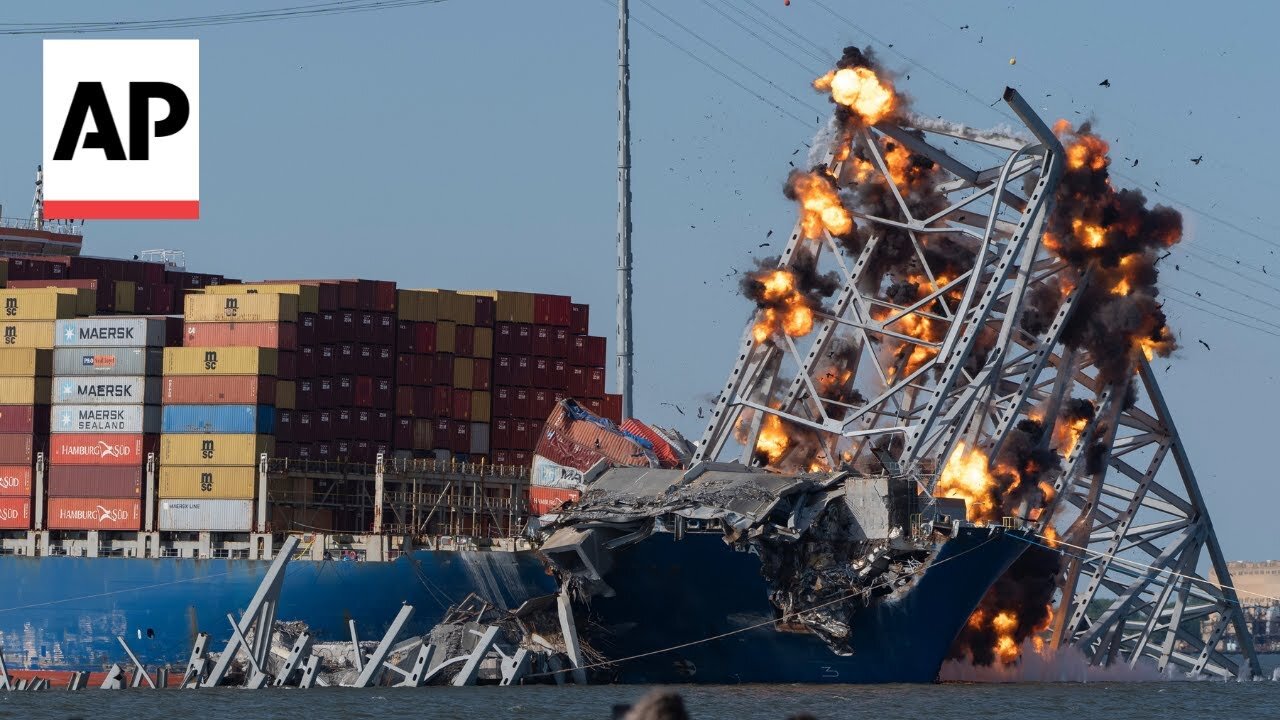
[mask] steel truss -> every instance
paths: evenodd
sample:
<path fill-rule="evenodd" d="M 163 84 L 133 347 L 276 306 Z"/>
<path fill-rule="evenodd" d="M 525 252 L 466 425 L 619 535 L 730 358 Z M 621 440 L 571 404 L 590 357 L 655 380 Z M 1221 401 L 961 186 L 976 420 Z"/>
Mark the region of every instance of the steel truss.
<path fill-rule="evenodd" d="M 778 333 L 758 343 L 749 324 L 730 375 L 712 410 L 695 459 L 752 461 L 764 417 L 773 416 L 815 444 L 798 469 L 844 467 L 880 471 L 886 463 L 912 475 L 930 498 L 939 470 L 961 443 L 996 459 L 1017 422 L 1032 416 L 1043 422 L 1045 443 L 1052 436 L 1063 405 L 1073 398 L 1089 398 L 1098 409 L 1052 478 L 1053 501 L 1040 512 L 1023 512 L 1014 522 L 1041 533 L 1051 524 L 1063 533 L 1062 600 L 1055 613 L 1053 644 L 1076 645 L 1094 664 L 1137 663 L 1146 656 L 1159 668 L 1227 676 L 1262 674 L 1193 470 L 1151 369 L 1144 360 L 1124 387 L 1103 383 L 1088 352 L 1063 346 L 1060 335 L 1090 277 L 1055 256 L 1040 240 L 1064 164 L 1064 147 L 1015 90 L 1007 89 L 1004 98 L 1030 135 L 982 133 L 919 117 L 839 134 L 825 159 L 843 198 L 852 198 L 852 185 L 866 180 L 866 159 L 893 196 L 894 217 L 873 216 L 846 202 L 866 239 L 856 253 L 826 232 L 811 240 L 797 221 L 777 267 L 816 262 L 820 272 L 835 271 L 840 286 L 803 338 Z M 893 143 L 928 158 L 940 168 L 934 190 L 946 198 L 946 206 L 924 217 L 913 217 L 908 189 L 894 182 L 888 156 Z M 930 247 L 946 238 L 966 249 L 973 259 L 963 272 L 948 274 L 930 264 Z M 885 269 L 875 261 L 877 248 L 890 232 L 909 239 L 910 270 Z M 835 355 L 854 359 L 840 369 L 852 372 L 853 398 L 823 392 Z M 1024 322 L 1034 293 L 1061 288 L 1056 314 L 1031 324 Z M 1229 623 L 1240 638 L 1245 667 L 1215 649 Z M 919 287 L 914 300 L 895 302 L 885 289 L 909 276 Z M 1086 449 L 1096 440 L 1111 444 L 1109 455 L 1088 462 Z M 1204 552 L 1223 588 L 1208 582 L 1197 572 Z M 1091 603 L 1110 599 L 1110 605 L 1093 623 L 1085 615 Z"/>

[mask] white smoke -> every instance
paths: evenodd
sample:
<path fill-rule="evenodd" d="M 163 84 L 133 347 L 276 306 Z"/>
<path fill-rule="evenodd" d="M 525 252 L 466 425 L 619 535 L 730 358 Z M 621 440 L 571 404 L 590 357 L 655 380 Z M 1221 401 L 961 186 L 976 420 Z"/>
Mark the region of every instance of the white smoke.
<path fill-rule="evenodd" d="M 1102 682 L 1146 682 L 1166 680 L 1186 679 L 1171 672 L 1162 675 L 1149 660 L 1143 657 L 1133 669 L 1126 663 L 1109 666 L 1093 666 L 1077 648 L 1067 646 L 1054 653 L 1049 651 L 1037 652 L 1029 641 L 1023 645 L 1022 657 L 1016 665 L 1005 666 L 998 663 L 984 667 L 974 665 L 968 660 L 947 660 L 941 668 L 940 677 L 943 681 L 952 682 L 1008 683 L 1019 682 L 1062 682 L 1067 683 Z"/>
<path fill-rule="evenodd" d="M 828 162 L 829 156 L 837 150 L 836 144 L 840 137 L 840 126 L 833 114 L 817 131 L 812 139 L 807 161 L 806 169 Z"/>
<path fill-rule="evenodd" d="M 1012 140 L 1022 143 L 1032 142 L 1032 138 L 1024 132 L 1005 124 L 985 129 L 973 128 L 966 125 L 939 118 L 935 118 L 911 113 L 905 120 L 904 125 L 930 132 L 946 133 L 952 135 L 979 142 L 998 143 Z"/>

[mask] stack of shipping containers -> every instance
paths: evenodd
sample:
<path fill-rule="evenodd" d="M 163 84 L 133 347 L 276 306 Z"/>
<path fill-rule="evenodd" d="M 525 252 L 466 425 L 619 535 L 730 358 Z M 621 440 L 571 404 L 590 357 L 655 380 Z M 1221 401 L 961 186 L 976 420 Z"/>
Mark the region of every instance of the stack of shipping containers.
<path fill-rule="evenodd" d="M 433 427 L 435 419 L 436 396 L 443 394 L 435 390 L 435 359 L 438 311 L 438 293 L 424 290 L 399 290 L 397 294 L 396 390 L 393 444 L 397 454 L 402 457 L 426 457 L 434 452 Z M 451 397 L 444 393 L 441 404 L 442 410 L 451 406 Z"/>
<path fill-rule="evenodd" d="M 616 422 L 620 421 L 621 407 L 620 396 L 605 393 L 605 338 L 588 335 L 589 310 L 587 305 L 572 303 L 568 296 L 495 291 L 496 307 L 493 404 L 492 458 L 494 463 L 528 465 L 542 431 L 542 424 L 560 400 L 572 398 L 591 411 Z"/>
<path fill-rule="evenodd" d="M 51 369 L 51 351 L 46 349 L 24 348 L 2 348 L 0 352 L 0 529 L 28 529 L 32 528 L 33 470 L 34 450 L 47 446 L 49 430 L 49 377 Z"/>
<path fill-rule="evenodd" d="M 278 347 L 280 334 L 296 333 L 299 295 L 290 293 L 189 294 L 185 300 L 184 347 L 165 350 L 158 529 L 173 531 L 250 531 L 258 488 L 256 468 L 259 452 L 270 452 L 277 404 L 293 405 L 294 382 L 278 378 L 282 367 L 293 361 L 293 354 L 254 342 L 254 338 L 275 336 Z M 204 336 L 223 344 L 200 345 Z"/>

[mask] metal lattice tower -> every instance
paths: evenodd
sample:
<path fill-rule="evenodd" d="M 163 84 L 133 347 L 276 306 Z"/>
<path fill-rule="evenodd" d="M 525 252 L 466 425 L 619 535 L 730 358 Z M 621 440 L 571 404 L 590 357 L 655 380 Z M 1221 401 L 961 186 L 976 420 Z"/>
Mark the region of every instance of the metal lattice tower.
<path fill-rule="evenodd" d="M 1015 90 L 1007 89 L 1004 98 L 1028 132 L 984 133 L 930 119 L 884 122 L 840 136 L 825 158 L 843 197 L 854 183 L 851 153 L 867 159 L 892 192 L 896 213 L 888 218 L 852 211 L 867 240 L 855 254 L 828 233 L 809 239 L 798 221 L 778 264 L 781 269 L 816 261 L 821 272 L 834 271 L 840 284 L 809 333 L 795 338 L 782 333 L 757 343 L 749 324 L 732 370 L 710 416 L 695 460 L 752 460 L 764 417 L 773 416 L 817 442 L 822 464 L 879 470 L 890 456 L 930 492 L 959 442 L 995 458 L 1019 421 L 1035 415 L 1050 436 L 1064 404 L 1074 397 L 1091 399 L 1097 412 L 1049 479 L 1055 491 L 1044 511 L 1017 519 L 1024 528 L 1042 533 L 1051 522 L 1062 534 L 1065 567 L 1052 630 L 1054 644 L 1073 644 L 1096 664 L 1135 663 L 1146 656 L 1158 667 L 1230 677 L 1262 674 L 1230 577 L 1189 461 L 1149 365 L 1141 358 L 1132 380 L 1105 383 L 1088 352 L 1065 347 L 1060 337 L 1090 278 L 1045 248 L 1041 238 L 1064 167 L 1064 147 Z M 931 160 L 941 169 L 934 189 L 948 204 L 926 217 L 913 217 L 903 189 L 895 187 L 884 148 L 891 142 Z M 905 305 L 887 299 L 875 252 L 888 227 L 908 235 L 914 273 L 925 279 L 917 297 Z M 940 277 L 926 249 L 943 236 L 964 247 L 974 259 L 964 272 Z M 1056 314 L 1043 319 L 1034 335 L 1020 322 L 1034 294 L 1068 277 Z M 858 390 L 856 397 L 824 397 L 822 380 L 836 351 L 853 360 L 845 366 Z M 1245 667 L 1214 649 L 1230 624 L 1239 638 Z M 1084 615 L 1091 602 L 1109 600 L 1109 608 L 1091 624 Z M 1204 559 L 1226 586 L 1218 587 L 1197 573 Z M 936 333 L 908 332 L 907 322 L 932 322 Z M 1096 440 L 1110 448 L 1103 458 L 1085 458 Z"/>

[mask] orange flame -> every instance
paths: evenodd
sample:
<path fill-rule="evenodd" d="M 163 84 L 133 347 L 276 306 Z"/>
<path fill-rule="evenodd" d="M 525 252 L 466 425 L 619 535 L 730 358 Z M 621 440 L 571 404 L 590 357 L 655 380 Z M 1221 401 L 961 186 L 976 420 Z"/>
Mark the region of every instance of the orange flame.
<path fill-rule="evenodd" d="M 817 173 L 794 173 L 790 181 L 792 190 L 800 206 L 800 218 L 803 232 L 806 238 L 813 239 L 820 238 L 824 229 L 836 236 L 847 235 L 853 228 L 852 217 L 842 204 L 835 187 L 830 181 Z"/>
<path fill-rule="evenodd" d="M 829 92 L 834 101 L 853 110 L 861 119 L 864 124 L 874 125 L 892 114 L 897 108 L 898 98 L 891 84 L 878 77 L 874 71 L 864 67 L 852 67 L 830 71 L 813 82 L 813 86 L 817 91 Z"/>
<path fill-rule="evenodd" d="M 752 330 L 752 336 L 755 342 L 760 343 L 768 339 L 773 333 L 780 331 L 792 337 L 801 337 L 812 331 L 814 322 L 813 312 L 804 296 L 797 289 L 794 275 L 790 271 L 778 268 L 759 279 L 764 288 L 761 302 L 773 305 L 763 309 L 758 320 Z"/>
<path fill-rule="evenodd" d="M 787 450 L 790 444 L 790 439 L 787 434 L 780 418 L 774 415 L 770 414 L 763 419 L 755 447 L 756 451 L 765 457 L 769 465 L 775 464 Z"/>
<path fill-rule="evenodd" d="M 989 522 L 997 518 L 997 508 L 994 499 L 994 490 L 997 486 L 997 482 L 988 469 L 988 457 L 980 450 L 967 448 L 964 442 L 959 442 L 946 464 L 934 492 L 939 496 L 966 500 L 966 518 L 971 522 Z"/>

